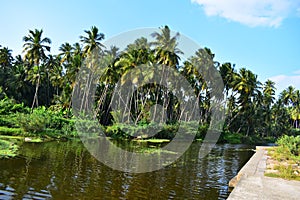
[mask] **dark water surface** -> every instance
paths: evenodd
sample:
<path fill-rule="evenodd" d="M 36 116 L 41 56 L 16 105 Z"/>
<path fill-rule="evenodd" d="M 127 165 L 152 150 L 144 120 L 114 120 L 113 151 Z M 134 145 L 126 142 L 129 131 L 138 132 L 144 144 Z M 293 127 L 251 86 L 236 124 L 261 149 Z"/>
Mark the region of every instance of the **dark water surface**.
<path fill-rule="evenodd" d="M 252 147 L 244 145 L 227 145 L 229 144 L 216 145 L 210 154 L 204 158 L 198 158 L 198 153 L 202 143 L 193 143 L 189 149 L 177 162 L 158 171 L 140 174 L 132 174 L 113 170 L 99 162 L 87 152 L 80 141 L 70 141 L 68 142 L 53 142 L 37 144 L 24 144 L 21 149 L 22 154 L 20 157 L 12 159 L 0 159 L 0 199 L 56 199 L 60 200 L 75 199 L 207 199 L 211 200 L 216 199 L 226 199 L 228 196 L 228 181 L 235 176 L 240 169 L 249 159 L 253 154 Z"/>

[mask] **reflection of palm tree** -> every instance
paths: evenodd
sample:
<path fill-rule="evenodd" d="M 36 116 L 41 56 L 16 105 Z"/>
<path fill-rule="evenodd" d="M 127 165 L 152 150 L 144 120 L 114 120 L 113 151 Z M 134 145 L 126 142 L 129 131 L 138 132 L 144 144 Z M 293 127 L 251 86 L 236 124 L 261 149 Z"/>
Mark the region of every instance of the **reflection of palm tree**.
<path fill-rule="evenodd" d="M 22 40 L 26 43 L 24 45 L 25 59 L 27 59 L 31 65 L 35 66 L 28 71 L 29 75 L 29 80 L 36 85 L 36 87 L 32 105 L 32 110 L 34 106 L 34 105 L 38 106 L 38 90 L 40 85 L 41 75 L 42 72 L 40 68 L 40 62 L 41 60 L 46 58 L 45 51 L 50 51 L 50 47 L 46 44 L 51 44 L 51 40 L 48 38 L 42 38 L 42 36 L 43 30 L 39 30 L 35 29 L 35 31 L 30 30 L 28 36 L 24 36 Z"/>

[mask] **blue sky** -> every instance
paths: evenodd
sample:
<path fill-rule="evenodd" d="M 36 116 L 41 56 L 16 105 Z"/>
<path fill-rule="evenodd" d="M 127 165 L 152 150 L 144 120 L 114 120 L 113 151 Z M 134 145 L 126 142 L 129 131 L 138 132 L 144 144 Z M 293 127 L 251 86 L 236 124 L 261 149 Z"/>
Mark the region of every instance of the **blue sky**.
<path fill-rule="evenodd" d="M 51 53 L 57 53 L 60 45 L 65 42 L 75 43 L 79 41 L 79 35 L 83 35 L 84 31 L 95 25 L 104 33 L 107 39 L 122 32 L 145 27 L 152 27 L 157 28 L 167 24 L 173 30 L 191 38 L 200 45 L 208 47 L 216 54 L 216 60 L 222 63 L 228 61 L 236 64 L 237 68 L 246 67 L 258 75 L 260 82 L 270 78 L 277 83 L 277 88 L 281 90 L 292 84 L 300 89 L 300 0 L 221 0 L 127 0 L 72 1 L 42 0 L 13 0 L 0 2 L 0 28 L 0 45 L 8 47 L 13 50 L 14 55 L 20 54 L 22 50 L 22 37 L 27 35 L 29 29 L 44 29 L 44 35 L 52 40 L 52 45 Z"/>

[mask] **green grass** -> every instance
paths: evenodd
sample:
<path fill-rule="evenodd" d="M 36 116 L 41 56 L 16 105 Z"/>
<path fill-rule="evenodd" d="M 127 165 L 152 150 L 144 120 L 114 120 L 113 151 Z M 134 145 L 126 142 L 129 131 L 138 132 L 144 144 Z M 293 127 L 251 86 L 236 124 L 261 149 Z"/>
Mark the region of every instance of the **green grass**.
<path fill-rule="evenodd" d="M 279 173 L 266 173 L 265 176 L 279 178 L 281 178 L 289 180 L 295 180 L 300 181 L 300 176 L 295 174 L 293 169 L 292 166 L 277 165 L 274 169 L 279 171 Z"/>
<path fill-rule="evenodd" d="M 0 127 L 0 135 L 9 135 L 11 136 L 22 135 L 22 129 L 20 128 L 12 128 L 1 126 Z"/>
<path fill-rule="evenodd" d="M 166 143 L 171 141 L 168 139 L 147 139 L 145 140 L 134 140 L 140 142 L 157 143 Z"/>
<path fill-rule="evenodd" d="M 291 180 L 296 180 L 300 181 L 300 170 L 298 169 L 293 169 L 292 165 L 299 165 L 300 163 L 300 156 L 296 156 L 292 154 L 288 148 L 284 146 L 277 146 L 279 147 L 274 147 L 269 149 L 268 152 L 269 156 L 273 159 L 278 161 L 278 164 L 274 166 L 274 170 L 278 170 L 278 173 L 265 173 L 265 176 L 281 178 Z"/>
<path fill-rule="evenodd" d="M 10 141 L 0 139 L 0 158 L 4 158 L 13 157 L 17 155 L 17 151 L 19 147 L 14 143 Z"/>

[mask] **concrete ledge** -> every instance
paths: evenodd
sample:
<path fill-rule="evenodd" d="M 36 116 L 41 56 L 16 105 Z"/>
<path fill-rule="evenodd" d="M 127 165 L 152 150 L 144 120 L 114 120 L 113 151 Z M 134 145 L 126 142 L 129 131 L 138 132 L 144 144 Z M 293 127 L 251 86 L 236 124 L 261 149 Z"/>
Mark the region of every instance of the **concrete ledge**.
<path fill-rule="evenodd" d="M 238 183 L 240 179 L 244 176 L 246 177 L 251 176 L 257 175 L 258 176 L 263 175 L 266 165 L 264 164 L 264 160 L 265 162 L 267 158 L 265 154 L 267 154 L 266 153 L 265 149 L 270 147 L 265 147 L 257 146 L 256 148 L 256 152 L 250 159 L 243 167 L 235 177 L 229 181 L 229 187 L 235 187 Z"/>
<path fill-rule="evenodd" d="M 269 200 L 280 200 L 299 200 L 300 194 L 300 181 L 290 181 L 282 179 L 276 178 L 264 177 L 264 171 L 266 170 L 267 152 L 268 147 L 264 147 L 258 146 L 256 148 L 256 152 L 245 165 L 240 171 L 237 176 L 232 179 L 228 184 L 234 187 L 228 198 L 230 200 L 241 200 L 245 199 L 258 200 L 264 199 Z"/>

